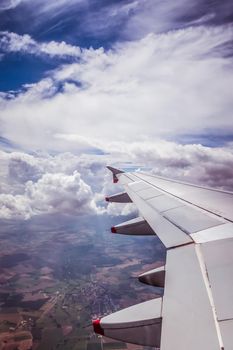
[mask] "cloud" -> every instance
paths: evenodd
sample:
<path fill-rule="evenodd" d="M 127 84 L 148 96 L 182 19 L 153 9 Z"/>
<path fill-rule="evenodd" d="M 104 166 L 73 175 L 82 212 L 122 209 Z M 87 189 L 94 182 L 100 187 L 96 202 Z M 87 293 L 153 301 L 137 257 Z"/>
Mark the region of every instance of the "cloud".
<path fill-rule="evenodd" d="M 22 33 L 22 29 L 24 25 L 24 19 L 23 14 L 27 13 L 27 32 L 37 36 L 46 38 L 51 36 L 55 38 L 59 37 L 64 40 L 72 37 L 76 41 L 84 44 L 98 46 L 99 40 L 104 39 L 112 42 L 122 28 L 134 9 L 137 5 L 137 1 L 128 0 L 124 2 L 111 0 L 111 1 L 74 0 L 38 0 L 34 1 L 28 0 L 23 0 L 19 9 L 12 10 L 11 20 L 14 24 L 13 28 L 18 32 Z M 9 27 L 9 23 L 4 12 L 0 20 L 5 28 Z M 8 26 L 4 26 L 5 22 Z"/>
<path fill-rule="evenodd" d="M 93 197 L 91 189 L 81 178 L 80 174 L 75 171 L 72 175 L 56 174 L 45 174 L 35 183 L 29 181 L 26 185 L 26 195 L 31 201 L 33 208 L 40 213 L 53 211 L 58 212 L 78 214 L 91 214 L 96 213 L 97 209 L 95 205 L 92 201 Z"/>
<path fill-rule="evenodd" d="M 133 164 L 141 164 L 141 167 L 146 166 L 150 168 L 152 173 L 158 175 L 173 178 L 206 186 L 233 191 L 233 149 L 231 144 L 224 147 L 209 148 L 198 144 L 182 145 L 174 142 L 158 141 L 156 142 L 134 143 L 128 146 L 128 153 Z"/>
<path fill-rule="evenodd" d="M 25 185 L 25 193 L 20 195 L 4 194 L 0 194 L 0 217 L 4 219 L 9 219 L 13 218 L 18 219 L 28 219 L 35 215 L 53 213 L 60 213 L 79 216 L 85 214 L 91 215 L 96 214 L 102 210 L 95 205 L 91 188 L 82 180 L 80 175 L 77 171 L 71 175 L 67 175 L 59 173 L 53 174 L 43 174 L 41 178 L 36 182 L 28 181 Z"/>
<path fill-rule="evenodd" d="M 0 7 L 0 11 L 2 11 L 12 9 L 19 5 L 22 1 L 23 0 L 1 0 Z"/>
<path fill-rule="evenodd" d="M 86 155 L 75 155 L 71 153 L 61 153 L 54 156 L 42 152 L 31 154 L 17 151 L 9 153 L 8 152 L 0 151 L 0 157 L 2 176 L 7 178 L 14 188 L 15 184 L 25 184 L 29 181 L 36 182 L 41 178 L 43 174 L 49 173 L 52 174 L 61 173 L 67 175 L 71 175 L 76 171 L 78 171 L 88 184 L 93 185 L 95 181 L 100 187 L 103 180 L 99 177 L 106 165 L 106 161 L 90 154 Z"/>
<path fill-rule="evenodd" d="M 0 151 L 1 173 L 0 217 L 7 219 L 15 218 L 28 219 L 35 215 L 50 213 L 62 213 L 79 216 L 79 215 L 100 214 L 104 209 L 96 204 L 99 199 L 95 200 L 95 195 L 94 191 L 100 190 L 102 184 L 99 173 L 103 168 L 103 163 L 84 157 L 80 157 L 70 154 L 61 154 L 53 157 L 47 154 L 30 155 L 22 152 L 13 152 L 9 153 Z M 92 186 L 93 191 L 88 183 L 94 183 L 94 179 L 98 181 L 98 186 Z"/>
<path fill-rule="evenodd" d="M 114 216 L 125 216 L 134 215 L 136 218 L 138 211 L 136 207 L 133 203 L 124 204 L 114 203 L 109 203 L 107 207 L 106 213 L 109 215 Z"/>
<path fill-rule="evenodd" d="M 160 141 L 153 142 L 143 142 L 127 143 L 117 142 L 107 145 L 109 154 L 101 156 L 93 155 L 86 155 L 78 156 L 71 153 L 63 153 L 53 156 L 41 153 L 31 155 L 21 152 L 0 152 L 1 171 L 0 218 L 5 219 L 29 219 L 33 216 L 45 214 L 60 213 L 78 216 L 83 215 L 102 215 L 107 214 L 116 216 L 121 215 L 137 215 L 134 204 L 118 205 L 113 203 L 105 204 L 104 196 L 122 191 L 122 187 L 113 185 L 111 175 L 106 168 L 106 164 L 110 164 L 120 168 L 135 168 L 158 175 L 177 179 L 198 184 L 233 191 L 233 150 L 231 145 L 217 148 L 210 148 L 199 145 L 182 145 L 174 142 Z"/>
<path fill-rule="evenodd" d="M 10 155 L 9 159 L 8 168 L 8 173 L 9 179 L 15 182 L 21 183 L 23 184 L 27 182 L 28 181 L 36 181 L 42 176 L 43 172 L 43 168 L 38 162 L 36 158 L 28 154 L 17 152 L 15 152 Z"/>
<path fill-rule="evenodd" d="M 46 55 L 52 57 L 71 57 L 76 58 L 80 57 L 81 51 L 79 47 L 68 44 L 63 41 L 59 42 L 54 41 L 46 42 L 38 42 L 34 40 L 31 36 L 27 34 L 21 35 L 12 32 L 2 31 L 0 34 L 0 48 L 5 52 L 24 53 L 41 56 Z"/>
<path fill-rule="evenodd" d="M 0 194 L 0 218 L 3 219 L 28 219 L 33 215 L 33 211 L 27 198 L 21 195 L 4 194 Z"/>
<path fill-rule="evenodd" d="M 28 33 L 38 34 L 46 39 L 47 35 L 54 38 L 60 37 L 63 41 L 71 37 L 79 42 L 89 45 L 101 46 L 102 39 L 107 46 L 117 40 L 139 39 L 152 32 L 157 34 L 171 30 L 185 28 L 191 25 L 208 24 L 215 25 L 231 23 L 232 2 L 228 0 L 221 2 L 216 1 L 211 3 L 207 0 L 196 0 L 192 2 L 188 0 L 182 0 L 172 1 L 168 0 L 158 1 L 152 0 L 102 1 L 80 0 L 39 0 L 33 1 L 29 0 L 19 1 L 2 0 L 2 7 L 12 7 L 18 2 L 22 5 L 11 12 L 11 21 L 14 21 L 14 28 L 20 32 L 24 29 L 24 17 L 22 14 L 26 13 L 28 18 L 27 25 L 27 29 Z M 4 17 L 0 18 L 1 22 L 10 25 L 5 13 L 3 12 Z"/>
<path fill-rule="evenodd" d="M 233 6 L 231 1 L 227 0 L 223 2 L 212 2 L 210 6 L 210 1 L 197 0 L 194 2 L 187 0 L 180 0 L 174 1 L 166 0 L 162 1 L 146 0 L 141 0 L 131 13 L 124 27 L 123 27 L 121 35 L 126 38 L 135 39 L 141 38 L 150 33 L 160 33 L 179 29 L 202 24 L 211 25 L 215 25 L 231 23 L 233 19 L 229 15 L 232 11 Z"/>
<path fill-rule="evenodd" d="M 98 35 L 102 34 L 111 21 L 119 23 L 127 17 L 127 25 L 122 26 L 121 37 L 130 41 L 118 42 L 110 49 L 85 49 L 63 42 L 38 42 L 28 34 L 22 35 L 2 31 L 0 38 L 0 48 L 7 53 L 20 53 L 53 58 L 70 58 L 69 62 L 46 74 L 43 79 L 33 84 L 26 84 L 19 90 L 0 94 L 1 140 L 17 145 L 26 152 L 0 152 L 1 170 L 0 217 L 29 219 L 33 216 L 48 213 L 65 213 L 71 215 L 97 214 L 130 215 L 134 209 L 133 205 L 119 206 L 111 203 L 106 206 L 103 202 L 105 195 L 119 190 L 111 184 L 111 175 L 105 170 L 106 163 L 120 167 L 146 169 L 156 174 L 229 190 L 233 190 L 233 155 L 232 146 L 229 142 L 233 134 L 232 121 L 233 104 L 231 91 L 233 83 L 232 58 L 228 47 L 233 35 L 233 26 L 228 24 L 215 26 L 206 24 L 217 22 L 217 11 L 198 10 L 192 3 L 187 4 L 190 14 L 187 18 L 187 8 L 179 6 L 188 2 L 180 0 L 176 3 L 161 2 L 155 6 L 151 1 L 131 2 L 109 6 L 104 9 L 108 20 L 103 23 L 102 12 L 92 24 L 93 12 L 81 23 L 87 23 L 86 32 L 93 32 L 98 22 L 102 22 Z M 178 141 L 186 136 L 186 141 L 197 140 L 200 135 L 208 141 L 210 134 L 229 135 L 220 148 L 212 139 L 211 148 L 196 144 L 181 145 Z M 65 2 L 61 0 L 56 3 L 39 1 L 41 11 L 48 10 L 46 16 L 55 9 L 58 14 Z M 68 9 L 77 4 L 75 0 L 68 3 Z M 226 16 L 222 14 L 222 23 Z M 144 9 L 140 11 L 143 2 Z"/>
<path fill-rule="evenodd" d="M 231 93 L 233 81 L 232 57 L 221 57 L 221 53 L 216 51 L 216 47 L 230 41 L 233 34 L 233 27 L 229 25 L 214 27 L 192 27 L 157 35 L 151 34 L 140 40 L 116 45 L 112 50 L 96 49 L 88 49 L 82 50 L 79 62 L 61 66 L 46 78 L 35 84 L 25 86 L 25 90 L 9 100 L 2 98 L 0 117 L 2 125 L 2 136 L 28 149 L 43 149 L 59 151 L 68 150 L 74 152 L 79 150 L 84 139 L 95 148 L 98 141 L 103 140 L 107 143 L 111 141 L 129 141 L 162 138 L 171 138 L 175 139 L 184 134 L 204 134 L 210 129 L 220 132 L 233 132 L 231 120 L 233 105 Z"/>
<path fill-rule="evenodd" d="M 66 1 L 62 0 L 58 1 L 50 1 L 40 0 L 36 6 L 30 3 L 30 7 L 35 9 L 33 11 L 42 15 L 36 17 L 34 22 L 39 26 L 42 22 L 43 24 L 49 21 L 51 12 L 57 19 L 57 25 L 67 29 L 67 21 L 69 22 L 73 31 L 76 31 L 78 38 L 81 32 L 81 37 L 87 38 L 104 39 L 111 42 L 116 38 L 123 40 L 130 40 L 141 39 L 150 33 L 154 33 L 158 34 L 191 26 L 201 25 L 199 24 L 215 25 L 231 23 L 232 3 L 230 0 L 226 0 L 223 2 L 212 2 L 210 6 L 209 1 L 197 0 L 193 3 L 188 0 L 179 0 L 175 1 L 166 0 L 162 1 L 148 0 L 134 1 L 136 0 L 98 2 L 94 1 L 72 0 Z M 79 19 L 74 22 L 74 16 Z M 56 30 L 52 25 L 51 31 Z"/>

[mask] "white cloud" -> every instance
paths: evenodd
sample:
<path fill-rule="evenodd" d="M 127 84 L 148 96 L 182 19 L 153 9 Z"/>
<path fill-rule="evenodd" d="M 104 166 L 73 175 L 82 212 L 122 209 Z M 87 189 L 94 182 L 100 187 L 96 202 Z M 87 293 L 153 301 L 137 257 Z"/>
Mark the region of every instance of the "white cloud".
<path fill-rule="evenodd" d="M 124 204 L 114 203 L 109 203 L 106 211 L 108 215 L 117 216 L 122 216 L 134 215 L 136 218 L 138 211 L 136 207 L 133 203 Z"/>
<path fill-rule="evenodd" d="M 232 38 L 233 26 L 220 26 L 218 27 L 192 27 L 159 35 L 152 34 L 138 41 L 117 45 L 113 50 L 93 49 L 82 51 L 80 62 L 62 66 L 49 77 L 32 86 L 13 100 L 3 102 L 0 117 L 3 124 L 2 135 L 29 149 L 47 149 L 61 151 L 67 150 L 74 151 L 82 148 L 80 140 L 90 140 L 86 143 L 92 144 L 104 139 L 106 143 L 112 141 L 132 141 L 173 136 L 185 134 L 205 133 L 208 129 L 233 132 L 231 120 L 233 105 L 231 93 L 233 82 L 232 57 L 221 57 L 216 48 Z M 66 84 L 65 90 L 55 94 L 57 85 L 61 86 Z M 79 86 L 69 88 L 67 80 L 76 82 Z M 78 141 L 76 142 L 70 135 L 75 135 Z"/>
<path fill-rule="evenodd" d="M 24 220 L 28 219 L 33 215 L 33 211 L 27 198 L 22 195 L 3 194 L 0 194 L 0 218 L 3 219 L 24 219 Z"/>
<path fill-rule="evenodd" d="M 71 175 L 77 170 L 89 185 L 95 182 L 99 189 L 100 189 L 104 180 L 102 177 L 103 169 L 105 169 L 106 161 L 95 156 L 87 155 L 78 156 L 71 153 L 61 153 L 55 156 L 52 156 L 47 153 L 41 153 L 29 154 L 22 152 L 15 152 L 7 153 L 3 151 L 0 151 L 1 172 L 0 174 L 1 178 L 6 178 L 14 188 L 15 184 L 24 184 L 29 181 L 37 182 L 42 176 L 42 175 L 47 173 L 54 174 L 61 173 L 67 175 Z"/>
<path fill-rule="evenodd" d="M 0 34 L 0 48 L 6 52 L 21 52 L 36 55 L 47 55 L 52 57 L 57 56 L 67 57 L 68 56 L 77 58 L 80 57 L 81 51 L 78 46 L 73 46 L 64 42 L 65 41 L 59 42 L 51 41 L 46 43 L 45 41 L 41 43 L 34 40 L 31 36 L 27 34 L 21 35 L 12 32 L 2 31 Z"/>
<path fill-rule="evenodd" d="M 194 2 L 187 0 L 180 0 L 172 1 L 166 0 L 162 1 L 146 0 L 141 0 L 133 13 L 129 18 L 123 31 L 123 35 L 131 39 L 137 39 L 142 37 L 151 32 L 158 33 L 166 32 L 172 29 L 176 29 L 185 26 L 189 22 L 188 18 L 202 19 L 202 22 L 207 21 L 209 18 L 202 17 L 205 13 L 205 7 L 201 1 L 197 0 Z M 213 6 L 212 9 L 208 9 L 208 11 L 215 11 Z"/>
<path fill-rule="evenodd" d="M 151 168 L 153 173 L 162 176 L 173 178 L 177 178 L 181 180 L 199 184 L 233 191 L 233 150 L 232 145 L 214 148 L 205 147 L 199 144 L 182 145 L 174 142 L 156 141 L 158 142 L 133 143 L 128 148 L 132 163 L 145 165 Z"/>
<path fill-rule="evenodd" d="M 81 178 L 80 174 L 75 171 L 72 175 L 56 174 L 45 174 L 35 183 L 29 181 L 26 185 L 26 195 L 31 201 L 33 208 L 40 213 L 54 211 L 66 213 L 71 213 L 79 215 L 89 212 L 91 214 L 96 213 L 97 209 L 94 203 L 92 202 L 93 196 L 91 189 Z"/>
<path fill-rule="evenodd" d="M 0 217 L 5 219 L 18 218 L 29 219 L 31 216 L 48 213 L 60 213 L 73 215 L 77 216 L 87 214 L 97 214 L 103 210 L 97 207 L 94 201 L 93 194 L 90 186 L 85 183 L 78 172 L 75 172 L 71 175 L 66 175 L 61 173 L 51 174 L 43 174 L 41 178 L 36 182 L 28 181 L 25 185 L 25 193 L 20 195 L 4 194 L 0 194 Z"/>
<path fill-rule="evenodd" d="M 10 153 L 0 152 L 1 172 L 0 218 L 9 219 L 28 219 L 35 215 L 51 213 L 64 213 L 77 216 L 94 214 L 101 215 L 106 213 L 110 215 L 128 215 L 136 212 L 133 204 L 120 205 L 111 202 L 105 207 L 104 196 L 124 190 L 120 186 L 112 184 L 111 174 L 105 169 L 106 164 L 111 164 L 121 168 L 127 160 L 131 162 L 125 163 L 125 168 L 136 164 L 140 170 L 149 169 L 152 173 L 181 180 L 233 191 L 233 150 L 231 146 L 222 148 L 210 148 L 199 145 L 181 145 L 173 142 L 157 141 L 158 142 L 116 143 L 108 145 L 109 155 L 100 156 L 88 155 L 79 156 L 69 153 L 64 153 L 54 156 L 43 154 L 28 155 L 22 152 L 14 152 Z"/>
<path fill-rule="evenodd" d="M 28 219 L 34 215 L 49 213 L 64 213 L 77 216 L 87 214 L 100 214 L 103 212 L 102 203 L 98 204 L 99 198 L 95 198 L 95 194 L 93 191 L 101 191 L 103 181 L 101 171 L 103 171 L 103 161 L 98 162 L 94 159 L 84 157 L 80 157 L 70 154 L 61 154 L 53 157 L 47 154 L 39 154 L 31 155 L 21 152 L 16 152 L 8 153 L 0 151 L 1 175 L 0 213 L 0 218 L 19 218 Z M 97 180 L 97 186 L 93 185 L 92 190 L 89 184 L 93 184 Z"/>

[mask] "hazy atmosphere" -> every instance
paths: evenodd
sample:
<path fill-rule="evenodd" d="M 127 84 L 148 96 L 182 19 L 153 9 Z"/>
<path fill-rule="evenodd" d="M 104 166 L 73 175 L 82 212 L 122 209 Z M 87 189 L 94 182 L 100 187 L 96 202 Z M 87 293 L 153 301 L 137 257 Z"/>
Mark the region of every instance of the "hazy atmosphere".
<path fill-rule="evenodd" d="M 94 336 L 90 327 L 91 318 L 153 297 L 155 292 L 149 287 L 141 286 L 133 277 L 164 260 L 163 248 L 155 237 L 144 238 L 114 237 L 108 232 L 111 226 L 135 216 L 136 210 L 132 204 L 118 205 L 104 202 L 104 196 L 121 190 L 118 185 L 114 185 L 105 165 L 111 165 L 126 170 L 141 170 L 168 177 L 233 191 L 233 46 L 233 3 L 229 0 L 222 1 L 154 0 L 0 0 L 0 265 L 0 339 L 0 350 L 8 349 L 4 342 L 15 344 L 20 349 L 57 349 L 86 350 L 99 349 L 100 340 Z M 17 335 L 12 338 L 8 328 L 13 328 Z M 129 346 L 123 343 L 119 349 Z M 114 348 L 111 344 L 106 349 Z"/>

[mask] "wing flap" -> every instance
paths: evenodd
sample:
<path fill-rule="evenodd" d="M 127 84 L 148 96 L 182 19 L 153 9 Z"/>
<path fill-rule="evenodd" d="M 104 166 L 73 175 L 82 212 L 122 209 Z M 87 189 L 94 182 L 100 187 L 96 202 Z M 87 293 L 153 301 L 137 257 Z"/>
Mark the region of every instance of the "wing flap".
<path fill-rule="evenodd" d="M 202 211 L 197 208 L 189 206 L 180 206 L 182 207 L 177 207 L 167 211 L 164 213 L 164 217 L 177 226 L 181 227 L 182 230 L 190 234 L 223 224 L 224 223 L 220 218 L 212 216 L 208 213 Z"/>
<path fill-rule="evenodd" d="M 151 227 L 156 234 L 167 248 L 185 244 L 192 243 L 193 241 L 189 235 L 188 235 L 178 227 L 171 223 L 161 215 L 152 207 L 150 205 L 147 201 L 143 200 L 139 197 L 138 193 L 134 192 L 126 185 L 126 190 L 132 200 L 136 205 L 142 215 Z"/>
<path fill-rule="evenodd" d="M 214 312 L 207 290 L 207 280 L 204 269 L 201 268 L 198 250 L 195 244 L 191 244 L 167 251 L 166 271 L 162 313 L 163 322 L 162 326 L 161 349 L 166 350 L 172 350 L 176 349 L 185 350 L 194 350 L 198 349 L 213 350 L 219 350 L 221 349 L 215 322 Z"/>

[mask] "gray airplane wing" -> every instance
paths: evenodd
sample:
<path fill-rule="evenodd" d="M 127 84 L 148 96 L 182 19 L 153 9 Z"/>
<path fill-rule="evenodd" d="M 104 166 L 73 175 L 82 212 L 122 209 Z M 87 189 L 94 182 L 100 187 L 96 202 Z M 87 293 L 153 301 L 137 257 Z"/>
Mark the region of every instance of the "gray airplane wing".
<path fill-rule="evenodd" d="M 138 304 L 93 321 L 94 330 L 102 335 L 127 342 L 156 347 L 162 350 L 233 350 L 233 193 L 198 186 L 142 173 L 124 173 L 112 167 L 107 167 L 112 171 L 114 182 L 118 182 L 124 186 L 126 191 L 106 198 L 109 202 L 133 202 L 138 208 L 140 216 L 134 219 L 111 228 L 112 232 L 123 234 L 157 235 L 167 249 L 165 265 L 140 275 L 138 279 L 142 282 L 164 288 L 162 297 Z"/>

